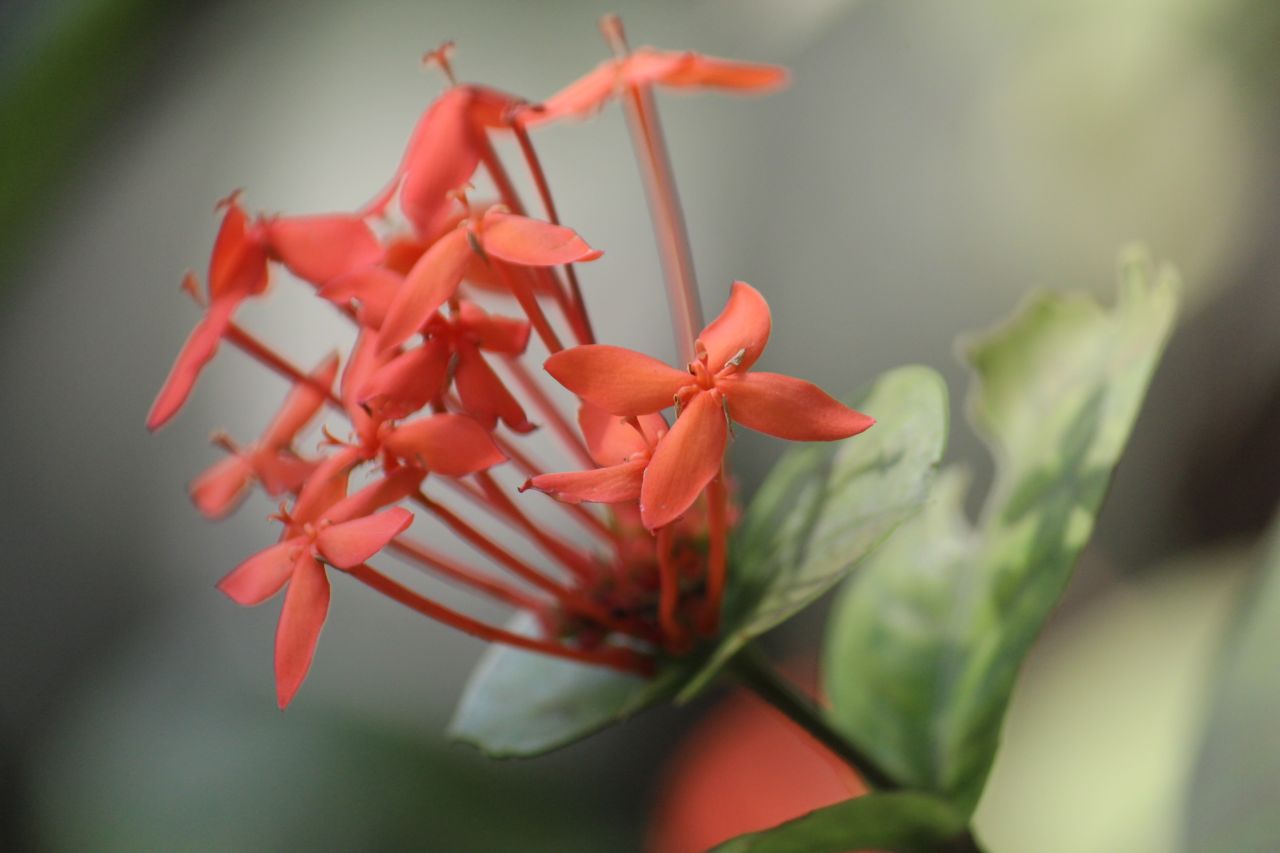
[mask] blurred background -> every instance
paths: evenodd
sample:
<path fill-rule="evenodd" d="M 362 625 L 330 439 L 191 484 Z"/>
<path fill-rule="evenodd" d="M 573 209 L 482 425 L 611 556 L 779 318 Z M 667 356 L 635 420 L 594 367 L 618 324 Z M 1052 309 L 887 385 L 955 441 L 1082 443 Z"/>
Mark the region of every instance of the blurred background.
<path fill-rule="evenodd" d="M 442 84 L 417 58 L 445 38 L 457 39 L 460 76 L 543 98 L 608 55 L 595 23 L 608 10 L 623 14 L 633 42 L 787 64 L 793 86 L 767 99 L 662 96 L 661 105 L 710 317 L 736 277 L 760 287 L 776 313 L 767 367 L 847 392 L 900 362 L 926 362 L 948 376 L 956 409 L 950 456 L 989 478 L 990 460 L 962 419 L 966 379 L 953 340 L 1006 314 L 1034 287 L 1089 289 L 1109 300 L 1117 248 L 1136 239 L 1183 271 L 1189 303 L 1067 599 L 1026 669 L 977 827 L 993 851 L 1275 850 L 1280 828 L 1258 829 L 1259 845 L 1216 846 L 1220 824 L 1254 819 L 1280 780 L 1280 734 L 1263 725 L 1247 777 L 1211 751 L 1279 708 L 1273 652 L 1252 657 L 1242 675 L 1249 720 L 1217 708 L 1224 645 L 1256 583 L 1260 539 L 1280 494 L 1280 8 L 1271 0 L 674 0 L 655 2 L 340 0 L 4 0 L 0 5 L 0 519 L 5 588 L 0 616 L 0 850 L 681 850 L 696 847 L 700 821 L 744 812 L 742 829 L 763 827 L 760 809 L 693 780 L 697 761 L 736 742 L 707 734 L 740 726 L 739 747 L 771 743 L 758 716 L 716 717 L 718 696 L 688 710 L 660 710 L 542 760 L 495 764 L 444 740 L 443 727 L 482 644 L 340 585 L 310 680 L 286 715 L 276 711 L 269 658 L 278 605 L 242 611 L 211 588 L 220 575 L 269 541 L 262 499 L 217 526 L 200 520 L 183 485 L 218 456 L 206 441 L 212 427 L 256 436 L 284 387 L 229 350 L 211 367 L 179 421 L 153 437 L 142 427 L 146 410 L 197 315 L 177 286 L 184 268 L 204 269 L 216 224 L 212 203 L 241 186 L 251 209 L 300 213 L 355 208 L 386 180 L 417 117 Z M 602 339 L 672 357 L 658 262 L 622 117 L 614 108 L 590 124 L 549 128 L 536 137 L 564 217 L 607 255 L 584 272 L 587 300 Z M 284 282 L 243 321 L 304 363 L 341 341 L 342 325 Z M 821 633 L 821 607 L 770 638 L 776 653 L 806 666 Z M 782 447 L 749 433 L 734 444 L 734 464 L 749 493 Z M 1280 649 L 1280 618 L 1258 628 L 1261 648 Z M 1249 788 L 1199 794 L 1215 772 Z"/>

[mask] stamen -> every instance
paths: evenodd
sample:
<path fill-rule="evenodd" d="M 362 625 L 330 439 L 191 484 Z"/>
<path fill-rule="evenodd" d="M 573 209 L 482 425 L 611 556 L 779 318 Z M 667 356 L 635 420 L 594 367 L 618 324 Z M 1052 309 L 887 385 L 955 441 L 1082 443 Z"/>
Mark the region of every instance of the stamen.
<path fill-rule="evenodd" d="M 454 40 L 445 40 L 437 48 L 424 54 L 421 61 L 424 67 L 438 66 L 452 87 L 457 85 L 457 80 L 452 67 L 452 58 L 456 48 Z"/>

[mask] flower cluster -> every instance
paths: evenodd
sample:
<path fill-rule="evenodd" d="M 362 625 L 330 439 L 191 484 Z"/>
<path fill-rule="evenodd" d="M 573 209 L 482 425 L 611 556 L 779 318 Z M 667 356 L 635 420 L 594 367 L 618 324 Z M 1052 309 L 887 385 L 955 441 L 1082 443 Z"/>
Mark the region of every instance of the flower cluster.
<path fill-rule="evenodd" d="M 728 533 L 735 517 L 724 460 L 733 423 L 792 440 L 839 440 L 873 423 L 803 380 L 752 370 L 769 340 L 770 312 L 760 292 L 739 281 L 719 318 L 702 328 L 692 266 L 651 92 L 655 86 L 764 92 L 785 82 L 781 68 L 627 46 L 616 21 L 606 22 L 617 56 L 540 103 L 453 79 L 448 45 L 427 56 L 448 75 L 450 87 L 424 112 L 389 183 L 358 212 L 300 216 L 250 216 L 237 193 L 225 199 L 204 290 L 189 272 L 183 286 L 204 310 L 149 413 L 148 427 L 156 430 L 176 415 L 224 341 L 288 380 L 292 390 L 260 439 L 243 447 L 221 433 L 214 440 L 228 455 L 192 482 L 191 497 L 201 512 L 214 519 L 232 512 L 253 483 L 280 500 L 280 540 L 245 560 L 217 585 L 241 605 L 257 605 L 287 588 L 276 637 L 275 670 L 279 704 L 287 706 L 307 674 L 330 602 L 329 568 L 345 574 L 405 606 L 479 637 L 578 661 L 647 674 L 661 655 L 682 655 L 715 631 L 726 579 Z M 658 234 L 683 367 L 596 341 L 575 267 L 602 254 L 561 222 L 529 132 L 542 124 L 593 115 L 614 98 L 622 102 L 630 120 Z M 283 268 L 350 321 L 356 334 L 350 351 L 304 371 L 235 322 L 242 305 L 265 291 L 274 268 Z M 385 551 L 538 619 L 539 635 L 507 631 L 437 603 L 368 564 Z M 410 534 L 415 517 L 402 503 L 437 520 L 491 565 L 485 568 L 457 559 Z M 537 523 L 520 504 L 530 490 L 552 496 L 589 539 L 586 544 Z M 580 469 L 553 474 L 519 445 L 521 437 L 542 427 L 554 433 Z M 537 189 L 542 215 L 530 215 L 499 155 L 494 141 L 514 142 Z M 346 431 L 325 428 L 317 452 L 300 451 L 297 436 L 326 409 L 345 418 Z M 546 373 L 580 398 L 579 411 L 564 414 L 540 382 L 541 349 Z M 522 558 L 494 538 L 494 525 L 509 528 L 539 550 L 541 562 Z M 472 523 L 428 482 L 486 515 Z M 503 465 L 518 471 L 516 482 L 504 485 L 493 471 Z M 488 183 L 497 201 L 481 204 L 475 186 Z M 599 283 L 593 297 L 607 305 L 607 283 Z"/>

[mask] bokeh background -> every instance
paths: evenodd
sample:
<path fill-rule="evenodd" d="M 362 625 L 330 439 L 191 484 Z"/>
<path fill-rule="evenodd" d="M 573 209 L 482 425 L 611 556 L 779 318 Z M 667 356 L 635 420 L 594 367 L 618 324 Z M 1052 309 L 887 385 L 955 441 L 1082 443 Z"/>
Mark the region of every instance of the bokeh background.
<path fill-rule="evenodd" d="M 250 208 L 301 213 L 354 208 L 386 179 L 415 120 L 441 83 L 417 58 L 445 37 L 457 39 L 460 74 L 538 99 L 607 56 L 595 19 L 620 11 L 635 42 L 783 63 L 795 72 L 791 89 L 765 99 L 663 96 L 661 103 L 709 313 L 718 309 L 735 277 L 757 285 L 776 311 L 768 366 L 844 392 L 901 362 L 927 362 L 949 378 L 956 416 L 950 456 L 989 478 L 990 460 L 962 420 L 966 374 L 955 354 L 955 337 L 1006 315 L 1030 288 L 1082 288 L 1109 299 L 1117 248 L 1136 239 L 1183 271 L 1189 303 L 1074 583 L 1026 670 L 977 828 L 994 851 L 1276 850 L 1280 828 L 1259 825 L 1257 846 L 1216 847 L 1215 821 L 1255 820 L 1280 778 L 1280 734 L 1253 741 L 1249 778 L 1201 751 L 1249 723 L 1215 708 L 1223 688 L 1222 648 L 1256 582 L 1260 538 L 1280 496 L 1280 13 L 1273 0 L 669 0 L 662 2 L 341 0 L 6 0 L 0 4 L 0 531 L 0 848 L 15 850 L 606 850 L 677 849 L 678 837 L 656 834 L 681 777 L 665 769 L 720 698 L 684 710 L 659 710 L 543 760 L 493 764 L 442 738 L 447 716 L 482 645 L 340 585 L 312 675 L 288 713 L 276 711 L 269 667 L 276 606 L 241 611 L 211 589 L 217 577 L 268 540 L 260 500 L 218 526 L 203 523 L 184 497 L 184 483 L 217 456 L 205 439 L 215 425 L 253 436 L 283 390 L 233 351 L 219 357 L 178 422 L 152 437 L 142 419 L 196 313 L 176 288 L 183 269 L 205 266 L 220 196 L 244 186 Z M 565 219 L 608 254 L 584 273 L 588 301 L 603 339 L 672 356 L 652 236 L 622 117 L 613 109 L 591 124 L 550 128 L 537 137 Z M 342 326 L 282 282 L 270 303 L 245 311 L 245 322 L 303 362 L 339 341 Z M 822 631 L 820 608 L 770 639 L 802 672 Z M 732 456 L 748 492 L 781 450 L 777 442 L 742 434 Z M 1253 658 L 1246 705 L 1280 710 L 1273 654 Z M 713 790 L 691 805 L 719 818 L 736 806 Z M 1210 773 L 1244 779 L 1206 800 L 1199 788 Z M 739 746 L 771 742 L 746 726 Z"/>

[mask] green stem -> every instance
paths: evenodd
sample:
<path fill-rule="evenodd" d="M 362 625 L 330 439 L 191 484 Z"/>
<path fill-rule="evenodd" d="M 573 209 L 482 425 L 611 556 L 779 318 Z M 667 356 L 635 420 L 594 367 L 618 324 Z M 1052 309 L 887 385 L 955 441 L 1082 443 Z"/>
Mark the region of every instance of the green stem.
<path fill-rule="evenodd" d="M 819 707 L 809 698 L 781 677 L 755 646 L 749 646 L 734 657 L 730 667 L 741 683 L 801 727 L 852 768 L 869 787 L 884 791 L 900 790 L 904 787 L 897 782 L 872 759 L 832 727 Z"/>
<path fill-rule="evenodd" d="M 747 646 L 732 659 L 729 668 L 739 682 L 802 728 L 855 771 L 870 788 L 879 791 L 903 790 L 904 786 L 831 725 L 820 707 L 811 699 L 780 676 L 755 646 Z M 939 848 L 940 853 L 984 853 L 971 833 L 968 829 Z"/>

